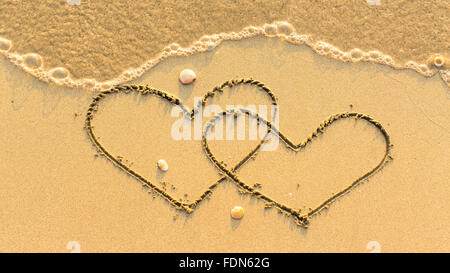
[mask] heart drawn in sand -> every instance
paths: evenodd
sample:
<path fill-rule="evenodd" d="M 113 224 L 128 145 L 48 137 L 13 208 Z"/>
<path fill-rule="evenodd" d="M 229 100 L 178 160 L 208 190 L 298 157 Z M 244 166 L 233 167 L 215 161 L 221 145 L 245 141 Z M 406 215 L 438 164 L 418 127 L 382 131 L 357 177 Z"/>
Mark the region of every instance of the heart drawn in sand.
<path fill-rule="evenodd" d="M 303 227 L 307 227 L 310 218 L 318 213 L 323 209 L 327 207 L 337 199 L 350 191 L 367 178 L 382 169 L 387 162 L 392 159 L 390 152 L 392 146 L 389 135 L 382 125 L 371 117 L 362 113 L 349 112 L 334 114 L 320 124 L 318 128 L 303 142 L 295 144 L 276 128 L 268 121 L 262 118 L 257 114 L 245 109 L 230 109 L 215 116 L 206 125 L 202 139 L 202 145 L 205 152 L 209 158 L 218 169 L 222 173 L 235 182 L 242 190 L 241 192 L 253 195 L 260 199 L 266 201 L 266 208 L 274 207 L 287 214 L 294 217 L 298 225 Z M 379 163 L 370 170 L 354 180 L 338 192 L 332 195 L 307 213 L 302 213 L 300 209 L 296 209 L 283 204 L 275 200 L 244 181 L 236 173 L 236 169 L 230 169 L 213 154 L 208 144 L 207 136 L 209 131 L 213 128 L 215 123 L 227 115 L 247 115 L 266 125 L 269 132 L 273 132 L 288 148 L 296 152 L 301 150 L 317 138 L 320 134 L 324 134 L 327 128 L 338 120 L 352 118 L 366 121 L 380 131 L 385 141 L 385 152 L 383 157 Z M 250 151 L 246 158 L 255 157 L 257 153 L 261 148 L 261 144 L 258 144 L 254 149 Z M 269 134 L 268 133 L 261 143 L 266 142 Z"/>
<path fill-rule="evenodd" d="M 91 141 L 101 155 L 106 158 L 117 167 L 136 179 L 144 186 L 149 188 L 149 190 L 160 195 L 176 208 L 184 211 L 190 213 L 198 204 L 209 196 L 217 185 L 226 180 L 227 176 L 223 176 L 210 186 L 196 200 L 191 203 L 184 202 L 176 200 L 171 194 L 125 164 L 118 156 L 114 156 L 100 141 L 98 136 L 95 133 L 92 124 L 92 120 L 94 119 L 100 103 L 104 98 L 114 94 L 126 94 L 137 93 L 144 96 L 148 96 L 153 95 L 174 105 L 181 107 L 183 113 L 192 120 L 193 120 L 198 113 L 200 108 L 206 105 L 208 99 L 213 97 L 217 94 L 223 92 L 226 88 L 230 89 L 238 85 L 248 85 L 256 87 L 260 91 L 268 95 L 272 105 L 277 105 L 277 100 L 271 90 L 262 83 L 252 79 L 238 79 L 227 81 L 213 88 L 213 90 L 205 94 L 199 104 L 189 112 L 183 104 L 180 99 L 166 92 L 151 88 L 147 86 L 133 85 L 112 87 L 112 89 L 104 91 L 95 96 L 86 113 L 85 128 Z M 248 161 L 250 157 L 245 157 L 230 169 L 236 170 Z M 199 146 L 199 152 L 201 151 Z"/>
<path fill-rule="evenodd" d="M 208 99 L 213 97 L 218 93 L 223 92 L 225 88 L 229 88 L 239 85 L 253 85 L 270 97 L 272 105 L 277 105 L 277 100 L 273 92 L 261 82 L 251 79 L 239 79 L 227 81 L 205 94 L 203 98 L 193 110 L 189 111 L 185 108 L 180 99 L 168 93 L 146 86 L 131 85 L 114 87 L 95 96 L 86 113 L 85 128 L 90 139 L 100 154 L 104 156 L 117 167 L 136 179 L 143 185 L 164 198 L 177 209 L 190 213 L 194 210 L 201 201 L 207 198 L 218 185 L 229 178 L 239 187 L 246 192 L 266 201 L 266 207 L 274 207 L 294 217 L 300 226 L 306 227 L 310 218 L 341 196 L 347 193 L 366 178 L 376 173 L 391 159 L 390 153 L 391 145 L 389 136 L 381 124 L 367 115 L 356 113 L 344 113 L 333 115 L 319 126 L 305 142 L 296 145 L 275 128 L 270 122 L 245 109 L 231 110 L 222 113 L 211 119 L 206 125 L 201 141 L 203 149 L 207 156 L 218 169 L 223 176 L 210 186 L 192 203 L 188 203 L 177 200 L 167 192 L 122 162 L 119 158 L 112 155 L 99 140 L 94 131 L 91 123 L 95 116 L 101 101 L 109 95 L 121 93 L 125 94 L 136 93 L 143 95 L 154 95 L 174 105 L 178 105 L 189 118 L 193 120 L 199 108 L 207 103 Z M 248 161 L 255 156 L 273 131 L 287 147 L 295 151 L 299 151 L 319 135 L 324 133 L 325 129 L 337 120 L 346 118 L 353 118 L 365 120 L 377 128 L 383 134 L 386 144 L 386 150 L 383 159 L 373 169 L 356 179 L 345 188 L 330 197 L 307 214 L 301 214 L 299 210 L 294 209 L 276 201 L 253 187 L 248 185 L 236 175 L 236 171 Z M 215 157 L 208 146 L 207 135 L 216 121 L 228 114 L 243 114 L 251 116 L 266 125 L 268 129 L 266 134 L 260 142 L 242 159 L 234 166 L 230 168 L 224 163 Z"/>

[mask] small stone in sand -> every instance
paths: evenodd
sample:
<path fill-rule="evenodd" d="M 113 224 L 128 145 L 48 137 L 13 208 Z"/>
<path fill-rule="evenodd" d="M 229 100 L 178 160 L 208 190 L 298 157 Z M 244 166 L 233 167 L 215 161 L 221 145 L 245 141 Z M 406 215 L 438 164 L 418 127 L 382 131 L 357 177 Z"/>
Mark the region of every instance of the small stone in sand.
<path fill-rule="evenodd" d="M 196 75 L 194 71 L 190 69 L 185 69 L 180 73 L 179 80 L 184 84 L 190 84 L 196 79 Z"/>
<path fill-rule="evenodd" d="M 231 211 L 231 215 L 233 219 L 240 219 L 242 218 L 244 214 L 244 210 L 243 208 L 239 206 L 235 206 Z"/>
<path fill-rule="evenodd" d="M 161 159 L 159 160 L 158 160 L 157 164 L 158 168 L 162 171 L 167 171 L 168 169 L 168 164 L 165 160 Z"/>

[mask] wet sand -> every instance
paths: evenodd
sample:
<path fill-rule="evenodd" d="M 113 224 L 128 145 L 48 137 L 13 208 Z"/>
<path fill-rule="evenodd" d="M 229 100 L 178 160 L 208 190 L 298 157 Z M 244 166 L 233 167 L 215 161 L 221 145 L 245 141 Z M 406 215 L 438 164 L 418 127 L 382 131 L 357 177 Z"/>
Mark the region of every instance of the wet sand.
<path fill-rule="evenodd" d="M 349 61 L 349 56 L 342 58 L 344 51 L 351 55 L 351 50 L 357 48 L 365 52 L 373 51 L 389 58 L 376 61 L 399 67 L 411 67 L 423 74 L 429 76 L 437 72 L 432 65 L 433 57 L 440 54 L 448 60 L 450 49 L 449 44 L 450 36 L 448 11 L 450 7 L 448 1 L 393 1 L 381 0 L 379 5 L 370 5 L 364 0 L 345 1 L 341 0 L 312 1 L 191 1 L 126 2 L 118 1 L 84 1 L 79 5 L 68 5 L 67 0 L 53 1 L 1 1 L 0 8 L 4 12 L 0 21 L 0 36 L 11 41 L 10 45 L 0 46 L 19 56 L 10 56 L 11 60 L 40 79 L 66 85 L 102 89 L 107 88 L 107 82 L 122 83 L 140 76 L 161 60 L 170 55 L 185 55 L 208 50 L 224 40 L 237 40 L 258 35 L 279 36 L 297 43 L 306 43 L 321 53 L 321 48 L 315 43 L 322 41 L 338 48 L 341 52 L 335 57 Z M 287 21 L 291 26 L 278 28 L 268 25 L 277 21 Z M 26 54 L 36 54 L 41 57 L 26 55 L 30 61 L 20 58 Z M 449 78 L 447 71 L 443 78 Z M 356 59 L 361 55 L 357 51 Z M 331 54 L 327 51 L 321 54 Z"/>
<path fill-rule="evenodd" d="M 300 228 L 292 218 L 279 214 L 276 209 L 264 209 L 265 202 L 240 193 L 234 182 L 225 181 L 216 187 L 209 198 L 203 202 L 189 215 L 179 211 L 158 195 L 154 198 L 139 183 L 102 157 L 98 157 L 85 131 L 85 115 L 95 93 L 84 90 L 46 84 L 18 69 L 6 59 L 1 59 L 0 80 L 2 91 L 0 110 L 2 147 L 0 171 L 3 175 L 0 222 L 0 251 L 39 251 L 68 252 L 67 245 L 71 240 L 79 242 L 82 252 L 113 251 L 187 252 L 214 251 L 232 252 L 243 251 L 281 252 L 342 251 L 370 252 L 366 247 L 369 242 L 378 241 L 382 252 L 411 251 L 449 251 L 448 230 L 448 173 L 450 123 L 449 88 L 437 75 L 427 79 L 412 70 L 395 70 L 387 66 L 367 63 L 344 63 L 318 55 L 308 47 L 261 37 L 241 41 L 225 42 L 214 50 L 201 54 L 166 59 L 133 83 L 150 85 L 179 97 L 192 109 L 194 97 L 200 97 L 220 83 L 234 78 L 251 77 L 265 83 L 277 95 L 280 114 L 280 130 L 295 142 L 303 141 L 326 117 L 339 112 L 354 111 L 372 116 L 384 126 L 391 137 L 393 159 L 385 167 L 320 214 L 312 217 L 309 229 Z M 364 123 L 343 121 L 332 126 L 329 131 L 300 153 L 290 152 L 282 146 L 271 152 L 262 152 L 237 171 L 240 178 L 261 184 L 261 190 L 282 202 L 294 207 L 307 209 L 342 187 L 376 163 L 382 155 L 383 140 L 377 131 Z M 128 95 L 107 100 L 98 113 L 95 126 L 100 138 L 115 155 L 121 155 L 138 171 L 162 187 L 161 181 L 173 185 L 177 189 L 167 188 L 176 198 L 194 199 L 220 176 L 203 152 L 199 141 L 173 141 L 170 137 L 170 107 L 161 101 Z M 244 155 L 256 141 L 210 141 L 216 155 L 231 165 Z M 229 104 L 269 104 L 268 98 L 250 89 L 243 88 L 217 97 L 212 102 L 222 106 Z M 187 66 L 196 71 L 198 78 L 192 86 L 182 86 L 178 81 L 178 73 Z M 162 157 L 169 163 L 169 170 L 164 177 L 158 176 L 155 163 Z M 230 219 L 230 211 L 236 204 L 245 208 L 245 217 L 239 221 Z"/>

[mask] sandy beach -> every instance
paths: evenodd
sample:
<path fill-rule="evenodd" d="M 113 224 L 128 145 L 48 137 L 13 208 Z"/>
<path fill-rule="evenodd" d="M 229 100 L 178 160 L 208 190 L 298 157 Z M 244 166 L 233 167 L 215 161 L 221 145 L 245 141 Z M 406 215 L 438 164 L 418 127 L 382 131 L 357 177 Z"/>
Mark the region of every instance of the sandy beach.
<path fill-rule="evenodd" d="M 241 190 L 238 183 L 218 170 L 204 150 L 201 139 L 174 140 L 172 129 L 179 117 L 172 114 L 173 105 L 166 100 L 136 93 L 112 94 L 102 99 L 92 121 L 97 139 L 117 160 L 149 181 L 173 200 L 187 205 L 198 200 L 210 186 L 220 181 L 189 213 L 176 207 L 167 197 L 142 185 L 141 181 L 100 153 L 86 130 L 86 114 L 99 90 L 49 83 L 1 56 L 0 58 L 0 168 L 3 182 L 0 188 L 0 252 L 70 252 L 75 242 L 82 252 L 371 252 L 375 243 L 381 252 L 449 252 L 449 202 L 448 198 L 450 175 L 450 90 L 443 74 L 447 66 L 436 68 L 428 59 L 435 53 L 449 61 L 448 4 L 445 1 L 425 1 L 432 11 L 401 1 L 396 4 L 384 0 L 377 11 L 367 9 L 366 1 L 352 1 L 352 4 L 335 3 L 336 6 L 320 13 L 307 13 L 325 19 L 315 29 L 312 18 L 301 21 L 298 18 L 306 9 L 287 1 L 283 8 L 242 4 L 246 9 L 270 10 L 275 13 L 267 21 L 263 11 L 242 20 L 227 19 L 229 28 L 211 28 L 211 33 L 197 32 L 176 34 L 174 40 L 165 40 L 149 27 L 147 35 L 138 29 L 128 35 L 142 37 L 133 46 L 115 47 L 123 41 L 112 39 L 109 48 L 88 47 L 93 55 L 85 54 L 84 47 L 71 55 L 72 42 L 66 41 L 66 47 L 56 43 L 57 37 L 72 37 L 75 34 L 59 33 L 57 20 L 46 26 L 59 34 L 53 36 L 39 24 L 35 26 L 56 39 L 52 46 L 60 50 L 58 54 L 50 53 L 45 36 L 30 42 L 26 35 L 14 30 L 14 24 L 32 24 L 19 15 L 9 24 L 0 24 L 0 35 L 14 42 L 9 52 L 36 52 L 43 56 L 43 70 L 64 65 L 73 79 L 92 78 L 99 82 L 111 80 L 130 67 L 137 68 L 175 40 L 184 47 L 202 36 L 226 31 L 239 31 L 249 25 L 263 25 L 275 21 L 289 21 L 298 33 L 309 33 L 314 41 L 324 40 L 346 52 L 357 47 L 366 52 L 377 49 L 391 56 L 397 65 L 412 60 L 425 65 L 431 74 L 426 77 L 414 70 L 369 61 L 346 62 L 316 53 L 316 48 L 261 34 L 247 39 L 225 40 L 215 47 L 199 53 L 166 57 L 134 79 L 123 84 L 149 87 L 172 94 L 187 108 L 195 108 L 194 100 L 203 97 L 215 87 L 233 79 L 252 79 L 263 83 L 276 97 L 280 120 L 276 128 L 296 144 L 305 141 L 321 123 L 335 113 L 361 113 L 379 122 L 389 135 L 391 146 L 387 163 L 326 208 L 310 217 L 308 228 L 298 225 L 293 216 L 275 208 L 266 208 L 267 202 Z M 297 153 L 281 142 L 273 151 L 261 151 L 234 172 L 244 182 L 277 202 L 305 214 L 375 167 L 385 155 L 386 139 L 378 128 L 363 120 L 351 118 L 337 121 Z M 415 27 L 402 24 L 405 32 L 422 27 L 429 30 L 408 38 L 395 35 L 394 41 L 407 41 L 401 49 L 386 41 L 386 35 L 395 29 L 396 22 L 391 29 L 378 26 L 387 20 L 382 15 L 385 1 L 390 9 L 403 3 L 403 10 L 436 14 L 432 24 L 431 20 Z M 204 117 L 203 126 L 221 109 L 231 105 L 270 107 L 274 99 L 254 87 L 245 85 L 225 89 L 206 102 L 217 110 Z M 262 140 L 209 140 L 214 157 L 231 169 Z M 354 32 L 365 32 L 364 39 L 337 39 L 334 34 L 344 28 L 336 26 L 334 32 L 323 31 L 339 19 L 338 5 L 351 5 L 347 12 L 366 11 L 365 27 L 346 28 L 345 37 L 354 37 Z M 178 81 L 180 71 L 189 68 L 196 72 L 196 82 L 185 86 Z M 230 211 L 237 204 L 245 209 L 245 216 L 240 221 L 230 218 Z M 155 165 L 162 158 L 168 162 L 169 170 L 163 173 Z M 1 5 L 14 11 L 15 1 L 5 1 Z M 99 3 L 88 2 L 93 18 Z M 136 17 L 149 7 L 127 7 L 137 12 Z M 444 37 L 431 44 L 423 41 L 438 36 Z M 205 1 L 205 7 L 217 5 L 215 1 Z M 151 39 L 157 41 L 153 46 L 143 46 Z M 173 18 L 174 25 L 186 24 Z M 38 8 L 36 16 L 47 11 Z M 400 25 L 409 15 L 398 19 Z M 83 44 L 84 35 L 76 43 Z"/>
<path fill-rule="evenodd" d="M 400 68 L 407 67 L 429 77 L 437 72 L 432 64 L 436 55 L 449 59 L 450 20 L 447 15 L 450 5 L 447 1 L 429 1 L 413 2 L 407 1 L 355 0 L 287 1 L 263 1 L 231 0 L 219 2 L 214 0 L 200 1 L 185 0 L 152 2 L 134 1 L 79 1 L 75 0 L 41 1 L 9 1 L 0 2 L 0 7 L 4 12 L 0 25 L 0 52 L 17 65 L 43 81 L 98 90 L 106 89 L 115 84 L 121 84 L 139 77 L 169 56 L 186 56 L 211 50 L 224 41 L 237 40 L 260 36 L 277 37 L 299 45 L 306 44 L 319 54 L 345 61 L 370 61 Z M 442 77 L 449 83 L 448 68 L 444 66 Z"/>

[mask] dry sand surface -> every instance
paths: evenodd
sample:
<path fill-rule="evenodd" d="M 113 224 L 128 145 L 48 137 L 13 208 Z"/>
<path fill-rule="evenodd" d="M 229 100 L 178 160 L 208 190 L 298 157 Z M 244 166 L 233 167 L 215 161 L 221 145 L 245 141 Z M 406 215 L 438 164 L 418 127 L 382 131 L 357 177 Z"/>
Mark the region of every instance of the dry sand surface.
<path fill-rule="evenodd" d="M 186 57 L 168 58 L 136 80 L 133 84 L 147 84 L 175 95 L 192 108 L 195 97 L 200 97 L 217 85 L 232 78 L 251 77 L 265 83 L 278 96 L 280 130 L 294 142 L 302 142 L 328 116 L 341 112 L 352 111 L 370 115 L 382 124 L 391 137 L 393 158 L 379 171 L 321 213 L 312 217 L 308 230 L 298 226 L 292 218 L 279 213 L 276 209 L 264 209 L 265 201 L 241 193 L 235 183 L 229 180 L 223 182 L 190 214 L 178 211 L 162 197 L 148 192 L 133 178 L 96 153 L 84 129 L 85 115 L 95 93 L 44 83 L 17 68 L 4 58 L 0 59 L 0 126 L 1 146 L 0 251 L 39 251 L 68 252 L 67 244 L 72 241 L 79 242 L 82 252 L 113 251 L 178 252 L 220 251 L 277 252 L 344 251 L 369 252 L 367 245 L 372 241 L 378 242 L 382 251 L 450 251 L 449 228 L 450 98 L 449 87 L 437 76 L 426 78 L 411 70 L 395 70 L 387 66 L 367 63 L 344 63 L 318 55 L 306 46 L 296 46 L 280 40 L 261 37 L 238 41 L 228 41 L 211 51 Z M 145 98 L 129 94 L 109 96 L 101 105 L 93 122 L 102 143 L 111 152 L 161 188 L 178 199 L 193 201 L 220 176 L 203 151 L 200 141 L 174 141 L 171 137 L 171 126 L 176 119 L 169 114 L 173 106 L 154 97 Z M 307 211 L 376 165 L 383 156 L 385 141 L 378 130 L 366 123 L 349 119 L 337 122 L 298 154 L 288 150 L 281 143 L 275 151 L 261 152 L 236 172 L 248 184 L 260 183 L 262 192 L 287 205 Z M 241 87 L 217 96 L 209 103 L 221 106 L 241 104 L 270 105 L 268 98 L 251 88 Z M 231 166 L 242 158 L 258 141 L 209 141 L 216 156 Z M 178 73 L 189 66 L 199 76 L 193 85 L 183 86 L 178 81 Z M 230 211 L 236 204 L 245 208 L 245 216 L 240 220 L 230 219 Z M 169 163 L 169 171 L 163 175 L 156 170 L 156 161 L 162 158 Z"/>

